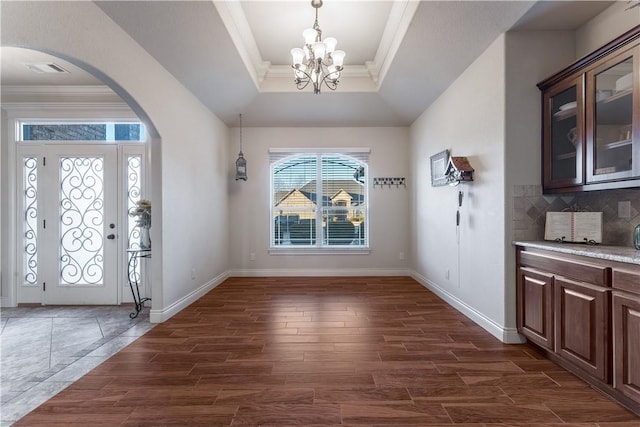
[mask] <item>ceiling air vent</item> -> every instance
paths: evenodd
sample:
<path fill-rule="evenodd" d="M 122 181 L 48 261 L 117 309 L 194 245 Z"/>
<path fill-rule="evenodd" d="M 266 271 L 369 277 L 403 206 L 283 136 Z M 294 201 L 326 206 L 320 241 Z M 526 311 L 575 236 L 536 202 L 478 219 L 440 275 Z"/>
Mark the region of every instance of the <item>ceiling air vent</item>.
<path fill-rule="evenodd" d="M 60 66 L 54 63 L 33 63 L 31 64 L 26 64 L 27 68 L 32 71 L 36 73 L 70 73 Z"/>

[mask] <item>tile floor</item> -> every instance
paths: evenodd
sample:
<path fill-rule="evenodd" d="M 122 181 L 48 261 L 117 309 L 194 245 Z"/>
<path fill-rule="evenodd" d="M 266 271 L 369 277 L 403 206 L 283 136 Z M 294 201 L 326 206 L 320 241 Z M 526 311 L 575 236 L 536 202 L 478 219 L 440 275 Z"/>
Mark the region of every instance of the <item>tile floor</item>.
<path fill-rule="evenodd" d="M 130 319 L 129 314 L 132 310 L 132 305 L 116 306 L 49 306 L 6 308 L 0 309 L 0 427 L 9 426 L 92 369 L 155 326 L 149 322 L 148 308 L 144 309 L 136 319 Z"/>

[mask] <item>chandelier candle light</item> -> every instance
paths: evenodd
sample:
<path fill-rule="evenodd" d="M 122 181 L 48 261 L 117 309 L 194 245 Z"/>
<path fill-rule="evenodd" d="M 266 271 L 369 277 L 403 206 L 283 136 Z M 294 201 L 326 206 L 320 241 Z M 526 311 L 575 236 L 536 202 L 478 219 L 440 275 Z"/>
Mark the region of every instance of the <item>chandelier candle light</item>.
<path fill-rule="evenodd" d="M 313 27 L 303 31 L 303 35 L 305 42 L 304 48 L 295 48 L 291 50 L 292 60 L 292 66 L 294 70 L 295 82 L 299 90 L 304 89 L 311 82 L 314 88 L 314 94 L 320 94 L 320 88 L 323 82 L 330 90 L 336 90 L 339 78 L 343 69 L 343 64 L 345 52 L 341 50 L 335 50 L 337 43 L 335 38 L 329 37 L 322 41 L 322 32 L 318 23 L 318 10 L 323 4 L 323 0 L 312 0 L 311 5 L 315 10 L 315 21 Z"/>

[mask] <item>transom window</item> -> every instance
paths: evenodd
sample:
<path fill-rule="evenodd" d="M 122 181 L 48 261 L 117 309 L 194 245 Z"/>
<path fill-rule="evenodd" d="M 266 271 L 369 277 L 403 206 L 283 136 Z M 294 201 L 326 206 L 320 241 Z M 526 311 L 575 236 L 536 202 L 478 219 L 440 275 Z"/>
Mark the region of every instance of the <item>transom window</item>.
<path fill-rule="evenodd" d="M 119 122 L 22 122 L 20 125 L 20 131 L 19 140 L 24 141 L 140 141 L 146 141 L 146 134 L 144 124 L 137 122 L 133 123 Z"/>
<path fill-rule="evenodd" d="M 361 248 L 368 248 L 368 223 L 367 164 L 365 155 L 352 155 L 339 153 L 307 152 L 294 154 L 288 153 L 278 153 L 274 156 L 272 151 L 271 178 L 271 247 L 291 249 L 308 247 Z"/>

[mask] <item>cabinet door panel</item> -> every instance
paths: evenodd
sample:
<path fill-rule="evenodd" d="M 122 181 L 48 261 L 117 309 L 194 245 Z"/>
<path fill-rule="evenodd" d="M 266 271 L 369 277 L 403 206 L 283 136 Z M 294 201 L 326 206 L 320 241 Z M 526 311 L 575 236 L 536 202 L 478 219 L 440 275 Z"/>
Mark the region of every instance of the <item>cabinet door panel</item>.
<path fill-rule="evenodd" d="M 556 276 L 555 281 L 555 350 L 567 360 L 584 370 L 593 376 L 604 381 L 608 381 L 608 370 L 607 365 L 609 357 L 607 341 L 608 321 L 608 290 L 604 288 L 574 281 Z"/>
<path fill-rule="evenodd" d="M 638 119 L 638 92 L 634 88 L 638 73 L 638 49 L 637 47 L 618 54 L 587 73 L 587 94 L 586 99 L 587 111 L 587 151 L 586 162 L 587 182 L 598 182 L 632 178 L 640 175 L 640 157 L 638 159 L 640 142 L 634 124 Z"/>
<path fill-rule="evenodd" d="M 613 296 L 614 371 L 614 387 L 627 396 L 640 403 L 640 296 L 633 296 L 616 292 Z"/>
<path fill-rule="evenodd" d="M 545 118 L 543 125 L 543 150 L 544 154 L 543 171 L 543 182 L 544 188 L 559 188 L 580 185 L 584 184 L 583 161 L 584 120 L 583 99 L 583 76 L 563 82 L 544 94 L 543 99 L 543 113 Z"/>
<path fill-rule="evenodd" d="M 553 275 L 522 267 L 518 269 L 517 289 L 518 303 L 517 325 L 520 332 L 532 341 L 546 348 L 553 349 L 553 295 L 552 291 L 553 281 Z"/>

